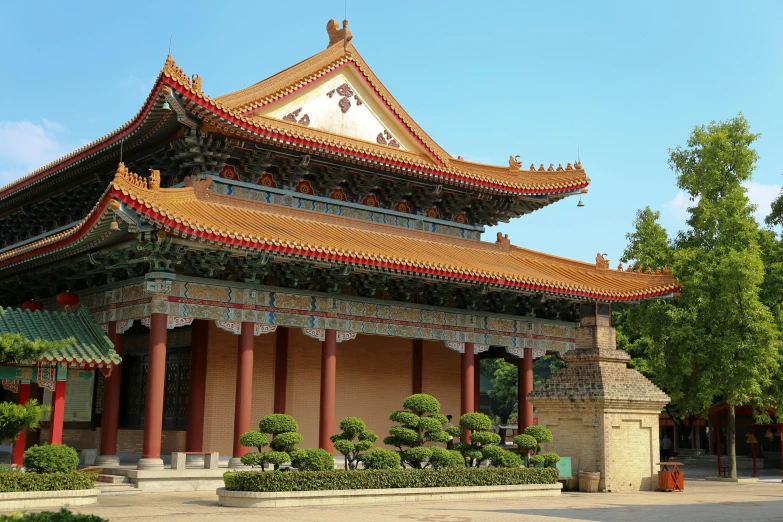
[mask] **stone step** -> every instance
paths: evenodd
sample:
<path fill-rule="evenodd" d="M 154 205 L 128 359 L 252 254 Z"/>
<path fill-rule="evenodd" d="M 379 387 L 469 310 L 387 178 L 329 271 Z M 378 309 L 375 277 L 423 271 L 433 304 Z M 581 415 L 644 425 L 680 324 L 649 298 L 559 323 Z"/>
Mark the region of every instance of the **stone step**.
<path fill-rule="evenodd" d="M 128 477 L 119 475 L 99 474 L 96 479 L 96 481 L 101 483 L 116 484 L 125 484 L 129 483 Z"/>
<path fill-rule="evenodd" d="M 111 495 L 134 494 L 140 493 L 135 484 L 125 483 L 104 483 L 96 482 L 95 487 L 97 489 L 101 492 L 101 495 Z"/>

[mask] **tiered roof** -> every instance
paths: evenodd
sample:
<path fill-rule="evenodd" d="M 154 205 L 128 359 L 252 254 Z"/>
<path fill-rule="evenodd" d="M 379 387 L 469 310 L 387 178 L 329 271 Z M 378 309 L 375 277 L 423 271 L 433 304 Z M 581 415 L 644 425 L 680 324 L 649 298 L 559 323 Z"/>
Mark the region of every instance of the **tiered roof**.
<path fill-rule="evenodd" d="M 612 270 L 600 258 L 595 265 L 565 259 L 513 246 L 507 238 L 501 237 L 494 243 L 441 236 L 309 211 L 244 200 L 209 191 L 211 180 L 188 179 L 186 188 L 170 189 L 160 188 L 121 167 L 112 184 L 94 210 L 80 225 L 58 235 L 57 241 L 43 240 L 0 254 L 0 270 L 23 259 L 42 260 L 49 255 L 66 255 L 71 248 L 82 248 L 107 240 L 106 216 L 125 205 L 149 221 L 175 235 L 204 241 L 216 248 L 237 248 L 353 265 L 389 272 L 445 279 L 513 290 L 540 292 L 570 298 L 583 298 L 614 302 L 625 302 L 670 295 L 680 287 L 668 272 L 646 273 Z"/>

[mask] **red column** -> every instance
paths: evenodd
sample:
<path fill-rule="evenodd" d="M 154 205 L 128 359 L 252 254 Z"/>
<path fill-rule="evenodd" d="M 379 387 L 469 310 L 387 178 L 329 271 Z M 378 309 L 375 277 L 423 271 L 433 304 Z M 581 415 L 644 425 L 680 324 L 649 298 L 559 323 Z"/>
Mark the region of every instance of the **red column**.
<path fill-rule="evenodd" d="M 329 436 L 334 435 L 335 396 L 336 392 L 336 331 L 328 328 L 325 332 L 325 337 L 322 347 L 320 400 L 319 444 L 319 448 L 329 451 L 333 451 L 333 446 Z"/>
<path fill-rule="evenodd" d="M 278 327 L 276 331 L 275 370 L 274 408 L 273 413 L 284 414 L 286 409 L 287 378 L 288 356 L 288 349 L 289 331 L 287 327 Z"/>
<path fill-rule="evenodd" d="M 112 368 L 111 375 L 105 379 L 101 424 L 101 435 L 99 456 L 96 460 L 96 465 L 119 464 L 119 460 L 116 455 L 120 400 L 121 378 L 121 365 Z M 116 321 L 110 321 L 108 325 L 108 335 L 114 346 L 114 350 L 121 356 L 123 352 L 124 335 L 116 333 Z"/>
<path fill-rule="evenodd" d="M 43 403 L 44 393 L 44 388 L 40 387 L 37 383 L 31 383 L 30 393 L 32 398 L 36 399 L 40 405 Z M 26 445 L 28 448 L 34 445 L 40 445 L 41 432 L 40 428 L 29 433 L 26 438 L 27 438 Z"/>
<path fill-rule="evenodd" d="M 461 356 L 461 415 L 474 411 L 474 368 L 475 364 L 474 347 L 474 343 L 465 343 L 465 349 Z M 466 430 L 466 441 L 469 440 L 470 432 Z"/>
<path fill-rule="evenodd" d="M 21 466 L 23 462 L 23 458 L 25 450 L 26 438 L 26 431 L 22 431 L 14 442 L 13 449 L 13 463 Z M 20 383 L 18 398 L 18 405 L 26 405 L 30 397 L 30 383 Z"/>
<path fill-rule="evenodd" d="M 480 378 L 480 354 L 475 354 L 474 357 L 474 412 L 481 412 L 481 407 L 480 403 L 481 399 Z"/>
<path fill-rule="evenodd" d="M 533 425 L 533 405 L 528 401 L 527 396 L 533 390 L 533 370 L 532 349 L 524 348 L 524 358 L 519 361 L 519 387 L 518 410 L 519 433 L 523 433 L 525 428 Z"/>
<path fill-rule="evenodd" d="M 253 322 L 242 322 L 240 335 L 238 341 L 236 389 L 235 404 L 234 433 L 232 461 L 230 465 L 237 466 L 241 465 L 240 458 L 248 452 L 249 448 L 240 445 L 240 438 L 242 434 L 250 430 L 250 424 L 252 396 L 254 328 Z"/>
<path fill-rule="evenodd" d="M 420 338 L 413 341 L 412 364 L 412 394 L 417 394 L 422 393 L 423 385 L 423 342 Z"/>
<path fill-rule="evenodd" d="M 186 440 L 186 452 L 203 452 L 203 435 L 205 411 L 206 378 L 207 370 L 207 356 L 209 325 L 210 321 L 204 320 L 194 320 L 192 328 L 191 345 L 191 364 L 188 401 L 188 406 Z"/>
<path fill-rule="evenodd" d="M 64 412 L 66 385 L 66 381 L 57 380 L 55 383 L 55 389 L 52 395 L 52 400 L 48 444 L 62 444 Z"/>
<path fill-rule="evenodd" d="M 167 327 L 167 314 L 159 313 L 152 313 L 150 319 L 150 344 L 148 365 L 146 399 L 142 457 L 138 464 L 138 469 L 162 469 L 163 463 L 160 458 L 162 434 L 163 411 L 165 387 Z"/>

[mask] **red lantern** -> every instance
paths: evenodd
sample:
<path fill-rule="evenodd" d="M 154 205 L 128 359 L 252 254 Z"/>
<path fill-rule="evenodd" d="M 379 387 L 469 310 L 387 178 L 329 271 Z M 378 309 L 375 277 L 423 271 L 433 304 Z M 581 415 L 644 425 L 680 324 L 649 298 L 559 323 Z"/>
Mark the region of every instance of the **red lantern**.
<path fill-rule="evenodd" d="M 21 304 L 21 310 L 26 310 L 31 312 L 36 311 L 43 311 L 44 307 L 43 304 L 38 301 L 34 300 L 29 300 Z"/>
<path fill-rule="evenodd" d="M 76 294 L 69 291 L 65 291 L 57 295 L 56 299 L 58 303 L 64 307 L 66 311 L 69 311 L 71 306 L 79 305 L 79 298 Z"/>

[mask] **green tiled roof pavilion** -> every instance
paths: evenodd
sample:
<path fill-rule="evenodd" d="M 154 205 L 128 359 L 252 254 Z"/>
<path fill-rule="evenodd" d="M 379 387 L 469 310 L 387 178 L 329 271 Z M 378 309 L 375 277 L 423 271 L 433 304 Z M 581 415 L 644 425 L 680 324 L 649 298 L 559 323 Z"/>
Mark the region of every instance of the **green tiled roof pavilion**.
<path fill-rule="evenodd" d="M 121 358 L 115 351 L 112 343 L 86 307 L 81 306 L 74 312 L 33 311 L 0 307 L 0 333 L 18 333 L 31 340 L 40 339 L 50 341 L 55 341 L 73 338 L 77 341 L 71 344 L 64 349 L 55 351 L 38 361 L 67 363 L 72 367 L 108 367 L 120 364 Z"/>

